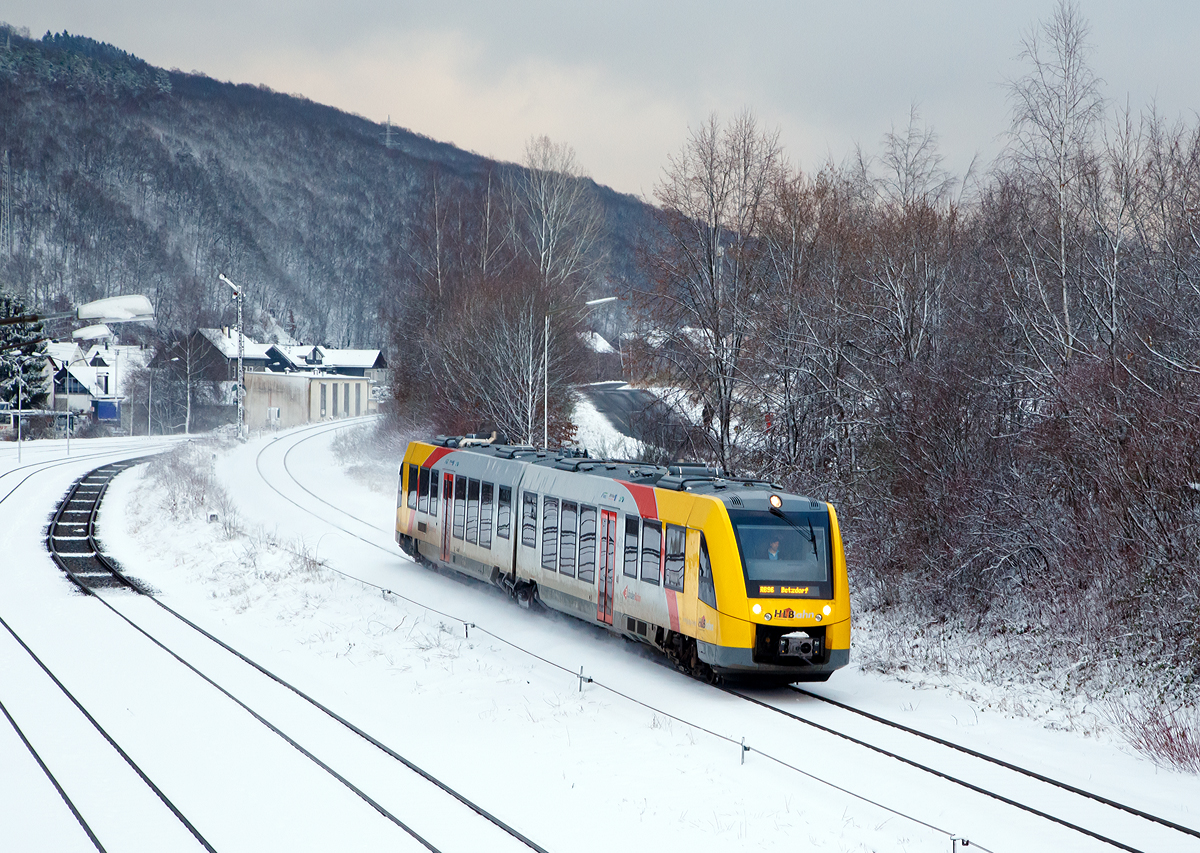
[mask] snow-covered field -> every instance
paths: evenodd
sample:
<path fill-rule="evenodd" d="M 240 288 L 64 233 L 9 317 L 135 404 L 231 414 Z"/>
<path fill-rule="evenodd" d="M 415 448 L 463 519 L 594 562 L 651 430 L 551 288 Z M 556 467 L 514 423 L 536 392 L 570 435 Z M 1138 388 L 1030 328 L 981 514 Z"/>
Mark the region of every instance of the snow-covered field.
<path fill-rule="evenodd" d="M 127 571 L 155 588 L 166 604 L 315 698 L 551 851 L 671 850 L 806 850 L 951 851 L 956 835 L 987 851 L 1103 850 L 1107 845 L 692 681 L 635 645 L 565 617 L 521 610 L 497 590 L 415 566 L 393 544 L 394 478 L 402 448 L 381 449 L 378 460 L 349 464 L 334 443 L 339 429 L 325 425 L 231 445 L 196 442 L 170 466 L 136 467 L 113 481 L 99 518 L 102 543 Z M 0 614 L 221 851 L 417 849 L 411 839 L 213 688 L 92 599 L 73 593 L 45 553 L 41 537 L 46 518 L 71 480 L 106 459 L 78 461 L 34 475 L 0 505 Z M 906 683 L 852 665 L 815 691 L 1184 824 L 1200 827 L 1200 779 L 1161 769 L 1133 754 L 1108 729 L 1013 709 L 1008 692 L 980 683 L 941 686 L 908 674 Z M 199 849 L 57 692 L 7 632 L 0 628 L 0 698 L 86 815 L 95 815 L 107 834 L 106 850 Z M 421 793 L 408 770 L 364 756 L 325 723 L 311 719 L 198 634 L 175 625 L 150 602 L 126 593 L 107 593 L 108 601 L 407 819 L 445 834 L 444 850 L 493 850 L 491 837 Z M 94 850 L 6 720 L 0 722 L 0 850 Z M 870 729 L 828 706 L 777 690 L 755 695 L 865 739 Z M 1044 797 L 1033 804 L 1100 832 L 1128 831 L 1118 818 Z M 1200 841 L 1146 825 L 1122 841 L 1145 851 L 1200 850 Z M 105 450 L 133 455 L 137 441 L 72 442 L 72 455 Z M 26 444 L 24 461 L 56 458 L 62 447 Z M 931 747 L 904 745 L 914 761 L 945 762 Z M 15 467 L 15 453 L 0 445 L 0 473 Z M 28 471 L 0 478 L 2 499 Z M 1026 707 L 1039 698 L 1034 687 L 1020 687 Z"/>

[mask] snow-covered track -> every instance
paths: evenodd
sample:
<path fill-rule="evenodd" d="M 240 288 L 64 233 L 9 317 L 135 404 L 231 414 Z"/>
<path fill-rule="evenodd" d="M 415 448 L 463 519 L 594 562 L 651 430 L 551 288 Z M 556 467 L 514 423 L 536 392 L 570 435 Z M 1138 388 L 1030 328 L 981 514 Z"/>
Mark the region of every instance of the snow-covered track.
<path fill-rule="evenodd" d="M 0 505 L 8 500 L 23 485 L 36 475 L 52 469 L 77 464 L 82 461 L 90 461 L 118 456 L 127 456 L 131 452 L 127 447 L 91 452 L 80 455 L 42 461 L 29 462 L 9 469 L 0 474 L 0 488 L 8 487 L 0 497 Z M 149 444 L 138 448 L 141 456 L 147 455 L 145 451 L 153 453 L 162 451 L 170 447 L 172 442 Z"/>
<path fill-rule="evenodd" d="M 842 721 L 822 723 L 802 714 L 804 700 L 797 696 L 795 704 L 774 695 L 769 701 L 726 686 L 724 692 L 762 708 L 781 715 L 979 794 L 1129 853 L 1150 853 L 1168 848 L 1163 844 L 1182 840 L 1181 836 L 1200 838 L 1200 832 L 997 758 L 799 688 L 790 688 L 806 699 L 817 700 L 868 721 L 868 731 L 850 734 L 852 726 Z M 1078 818 L 1061 817 L 1065 813 L 1090 816 L 1086 823 Z M 1102 824 L 1107 828 L 1102 832 L 1090 827 Z"/>
<path fill-rule="evenodd" d="M 171 608 L 143 584 L 124 574 L 102 551 L 95 539 L 94 519 L 108 482 L 128 465 L 113 464 L 84 475 L 72 488 L 57 511 L 46 542 L 57 564 L 80 589 L 93 596 L 133 630 L 310 761 L 426 849 L 434 852 L 486 848 L 490 850 L 523 849 L 547 853 L 539 845 L 321 702 Z M 134 590 L 136 598 L 98 594 L 116 588 Z M 391 763 L 381 774 L 378 758 L 362 756 L 363 748 Z M 157 606 L 149 611 L 139 603 L 147 601 Z M 402 810 L 417 817 L 402 818 L 396 813 Z M 372 780 L 358 785 L 351 776 Z M 339 742 L 339 749 L 329 749 L 330 742 Z M 367 789 L 374 786 L 379 793 L 372 795 Z"/>
<path fill-rule="evenodd" d="M 1185 826 L 1061 781 L 1001 759 L 885 718 L 796 686 L 792 684 L 789 689 L 804 696 L 833 706 L 911 735 L 999 766 L 1011 771 L 1067 791 L 1074 794 L 1196 838 L 1200 839 L 1200 830 Z"/>

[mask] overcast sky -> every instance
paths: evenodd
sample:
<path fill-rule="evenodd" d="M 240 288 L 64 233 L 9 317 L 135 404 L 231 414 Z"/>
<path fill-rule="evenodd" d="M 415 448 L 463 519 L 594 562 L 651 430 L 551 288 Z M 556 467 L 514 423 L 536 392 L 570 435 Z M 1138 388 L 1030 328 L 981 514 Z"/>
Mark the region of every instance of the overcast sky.
<path fill-rule="evenodd" d="M 767 129 L 778 128 L 791 163 L 809 169 L 848 157 L 856 144 L 873 154 L 889 128 L 905 126 L 912 103 L 939 135 L 946 168 L 960 174 L 977 153 L 985 165 L 999 152 L 1008 123 L 1005 82 L 1023 73 L 1018 57 L 1022 32 L 1053 13 L 1055 0 L 1009 0 L 1005 3 L 964 0 L 837 0 L 722 3 L 648 0 L 595 3 L 371 0 L 204 0 L 167 4 L 145 0 L 5 0 L 0 17 L 39 36 L 48 30 L 76 33 L 109 42 L 158 66 L 205 73 L 220 80 L 260 84 L 410 129 L 498 159 L 519 160 L 528 137 L 540 133 L 573 146 L 583 167 L 602 184 L 649 197 L 666 163 L 693 127 L 713 111 L 725 118 L 749 107 Z M 1139 110 L 1154 99 L 1161 113 L 1194 121 L 1200 106 L 1200 4 L 1190 0 L 1082 0 L 1081 7 L 1092 28 L 1093 64 L 1108 97 Z"/>

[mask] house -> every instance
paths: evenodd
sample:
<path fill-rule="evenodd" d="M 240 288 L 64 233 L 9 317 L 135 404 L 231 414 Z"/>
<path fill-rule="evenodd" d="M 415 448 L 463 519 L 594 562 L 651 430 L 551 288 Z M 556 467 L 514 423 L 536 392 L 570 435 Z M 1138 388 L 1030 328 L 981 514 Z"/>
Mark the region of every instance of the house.
<path fill-rule="evenodd" d="M 371 397 L 371 380 L 365 377 L 342 376 L 319 372 L 257 372 L 245 374 L 245 416 L 248 429 L 281 429 L 314 422 L 360 416 L 377 411 L 377 404 Z"/>
<path fill-rule="evenodd" d="M 187 347 L 203 367 L 201 379 L 220 382 L 236 381 L 239 331 L 225 327 L 221 329 L 209 328 L 200 328 L 187 339 Z M 269 361 L 267 352 L 271 345 L 259 343 L 242 335 L 243 371 L 257 371 L 266 370 Z"/>
<path fill-rule="evenodd" d="M 75 342 L 50 342 L 46 348 L 48 371 L 51 375 L 49 409 L 63 412 L 88 413 L 99 421 L 120 422 L 122 413 L 122 403 L 127 398 L 128 386 L 127 379 L 136 368 L 144 367 L 147 361 L 147 352 L 138 346 L 121 346 L 107 340 L 91 346 L 86 352 Z"/>
<path fill-rule="evenodd" d="M 387 364 L 379 349 L 337 349 L 318 346 L 292 346 L 277 344 L 268 347 L 268 369 L 277 372 L 300 371 L 320 371 L 336 375 L 365 377 L 377 382 L 386 382 Z"/>

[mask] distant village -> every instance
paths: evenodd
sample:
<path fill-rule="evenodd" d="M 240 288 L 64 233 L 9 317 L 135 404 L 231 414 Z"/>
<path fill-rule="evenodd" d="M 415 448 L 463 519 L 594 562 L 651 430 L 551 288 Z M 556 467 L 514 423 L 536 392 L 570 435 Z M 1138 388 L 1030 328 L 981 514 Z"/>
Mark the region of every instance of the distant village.
<path fill-rule="evenodd" d="M 210 431 L 236 422 L 239 331 L 227 328 L 199 328 L 153 349 L 137 345 L 123 345 L 111 337 L 99 342 L 57 341 L 45 344 L 44 387 L 48 395 L 40 408 L 22 407 L 18 416 L 15 405 L 0 403 L 9 417 L 0 418 L 0 430 L 16 433 L 19 421 L 25 435 L 105 434 L 152 435 Z M 245 336 L 241 341 L 245 393 L 244 404 L 247 429 L 280 429 L 317 421 L 354 417 L 377 412 L 391 378 L 386 360 L 379 349 L 340 349 L 296 343 L 262 343 Z"/>

